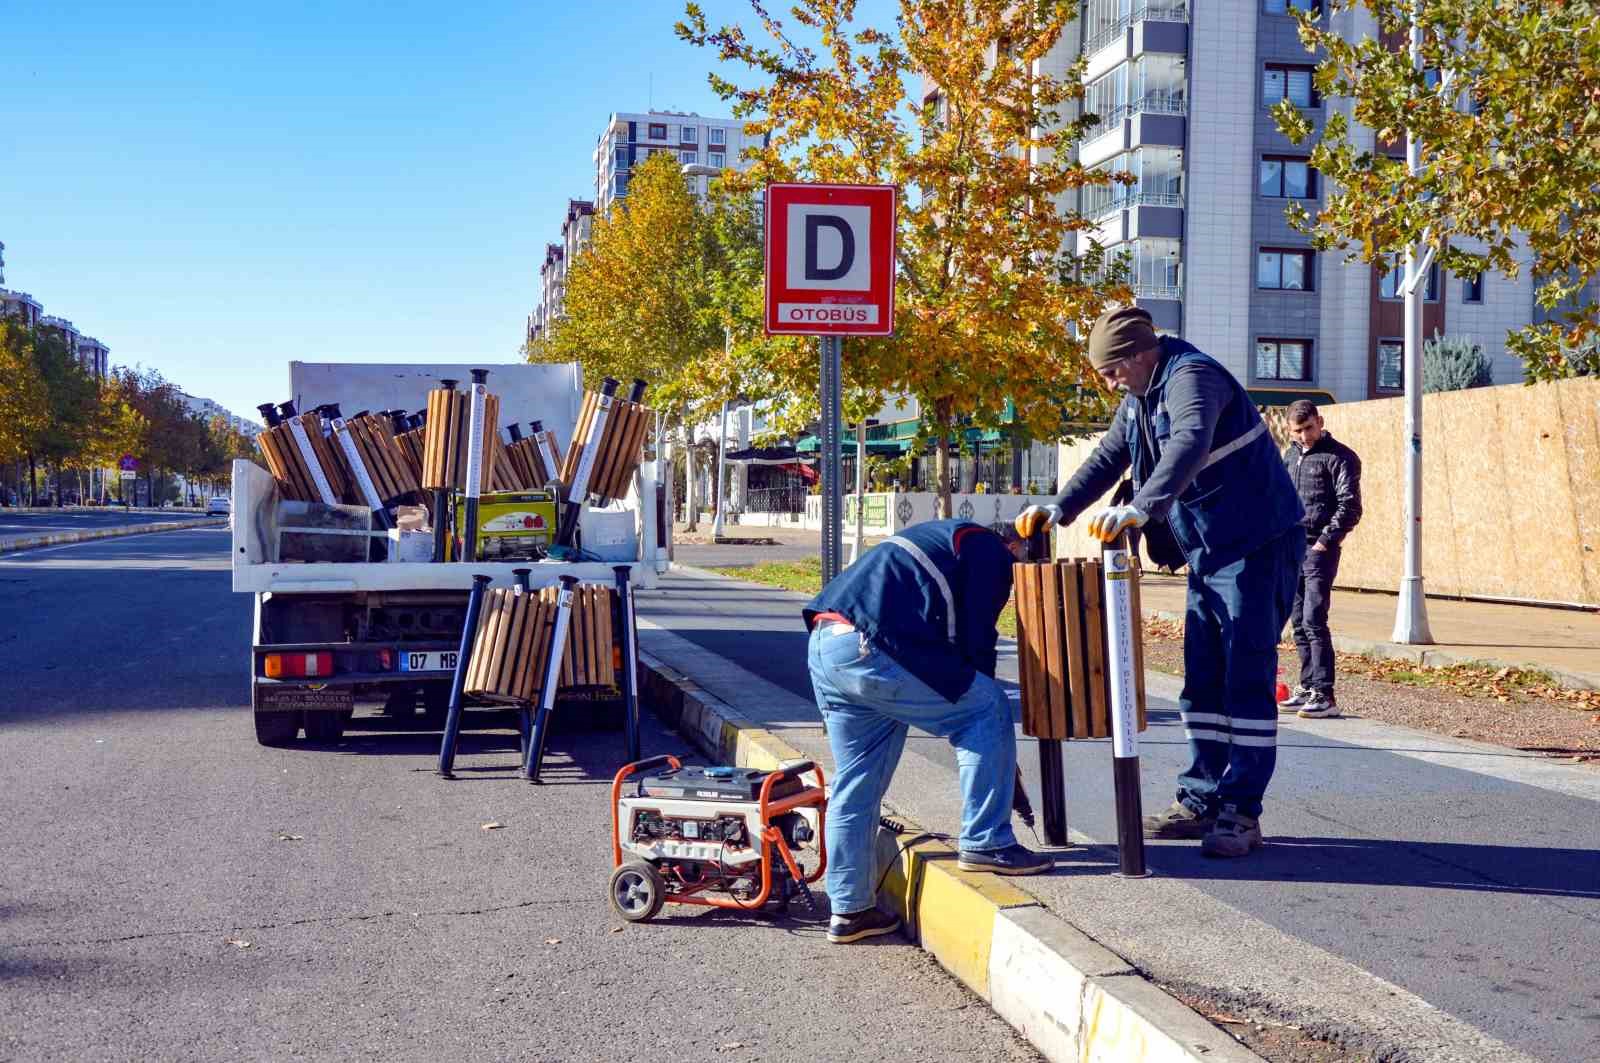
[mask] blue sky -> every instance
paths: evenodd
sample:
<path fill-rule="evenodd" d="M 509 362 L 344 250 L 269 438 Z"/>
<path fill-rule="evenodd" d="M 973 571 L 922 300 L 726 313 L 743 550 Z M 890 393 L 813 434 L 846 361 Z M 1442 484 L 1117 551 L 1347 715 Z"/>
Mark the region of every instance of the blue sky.
<path fill-rule="evenodd" d="M 664 108 L 726 114 L 704 79 L 713 57 L 679 42 L 670 29 L 683 7 L 672 0 L 626 0 L 608 5 L 468 0 L 455 6 L 399 0 L 129 2 L 12 0 L 5 21 L 9 46 L 0 57 L 5 134 L 0 134 L 0 240 L 6 244 L 6 287 L 23 290 L 111 347 L 113 364 L 141 364 L 242 414 L 287 395 L 287 361 L 510 361 L 520 343 L 545 243 L 555 239 L 568 198 L 592 198 L 594 142 L 612 111 Z M 710 17 L 749 18 L 745 0 L 701 0 Z"/>

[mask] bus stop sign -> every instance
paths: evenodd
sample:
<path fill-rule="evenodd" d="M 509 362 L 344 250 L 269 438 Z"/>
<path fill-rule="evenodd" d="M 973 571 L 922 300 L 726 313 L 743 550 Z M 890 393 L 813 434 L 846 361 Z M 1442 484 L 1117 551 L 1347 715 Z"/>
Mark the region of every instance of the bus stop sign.
<path fill-rule="evenodd" d="M 888 185 L 771 184 L 766 193 L 765 304 L 766 332 L 770 335 L 851 335 L 884 336 L 893 334 L 897 186 Z"/>

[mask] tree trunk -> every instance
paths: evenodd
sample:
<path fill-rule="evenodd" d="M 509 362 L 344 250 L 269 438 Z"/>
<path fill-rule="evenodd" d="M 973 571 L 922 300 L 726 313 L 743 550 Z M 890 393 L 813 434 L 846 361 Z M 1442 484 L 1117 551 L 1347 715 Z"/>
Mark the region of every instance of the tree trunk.
<path fill-rule="evenodd" d="M 935 489 L 937 493 L 936 513 L 939 519 L 950 519 L 953 515 L 953 506 L 951 476 L 951 428 L 953 419 L 949 400 L 943 399 L 935 402 L 935 413 L 939 434 L 935 459 Z"/>
<path fill-rule="evenodd" d="M 35 456 L 30 452 L 27 457 L 29 485 L 28 495 L 30 507 L 37 506 L 37 472 Z"/>
<path fill-rule="evenodd" d="M 695 451 L 692 428 L 685 424 L 685 472 L 686 476 L 685 497 L 685 515 L 686 531 L 693 532 L 697 530 L 699 504 L 696 489 L 695 464 Z"/>

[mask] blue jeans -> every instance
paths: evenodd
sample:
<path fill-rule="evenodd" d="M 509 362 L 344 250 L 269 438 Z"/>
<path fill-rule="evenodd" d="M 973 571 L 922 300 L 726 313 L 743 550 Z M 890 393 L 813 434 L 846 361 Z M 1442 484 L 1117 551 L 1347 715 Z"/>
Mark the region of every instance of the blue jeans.
<path fill-rule="evenodd" d="M 954 704 L 943 698 L 854 631 L 823 622 L 811 634 L 807 660 L 818 706 L 825 723 L 835 764 L 826 823 L 828 859 L 826 885 L 833 911 L 844 915 L 862 911 L 876 904 L 877 874 L 875 844 L 881 802 L 903 749 L 910 725 L 947 740 L 956 748 L 963 803 L 960 849 L 967 852 L 1000 849 L 1017 843 L 1010 823 L 1016 755 L 1012 708 L 1003 688 L 991 678 L 978 673 L 969 689 Z"/>
<path fill-rule="evenodd" d="M 1254 818 L 1261 814 L 1263 797 L 1275 768 L 1277 725 L 1277 645 L 1289 613 L 1306 544 L 1298 526 L 1243 558 L 1205 577 L 1189 573 L 1184 638 L 1185 681 L 1178 701 L 1191 753 L 1191 766 L 1179 776 L 1178 800 L 1205 816 L 1228 810 Z"/>

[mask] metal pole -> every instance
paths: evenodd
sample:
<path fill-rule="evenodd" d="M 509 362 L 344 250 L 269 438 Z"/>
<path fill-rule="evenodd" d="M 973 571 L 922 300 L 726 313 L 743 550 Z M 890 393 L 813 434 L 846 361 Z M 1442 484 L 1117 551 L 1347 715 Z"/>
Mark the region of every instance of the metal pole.
<path fill-rule="evenodd" d="M 1403 446 L 1405 465 L 1404 574 L 1400 585 L 1392 640 L 1404 644 L 1433 644 L 1426 608 L 1422 568 L 1422 313 L 1426 278 L 1418 268 L 1424 264 L 1423 248 L 1417 243 L 1408 244 L 1404 258 L 1404 337 L 1403 378 L 1405 409 Z M 1421 67 L 1422 30 L 1418 18 L 1421 0 L 1416 0 L 1410 32 L 1410 57 L 1413 68 Z M 1414 132 L 1407 131 L 1407 171 L 1417 173 L 1421 164 L 1421 143 Z"/>
<path fill-rule="evenodd" d="M 1104 547 L 1102 553 L 1107 645 L 1107 660 L 1113 740 L 1113 780 L 1118 840 L 1120 877 L 1146 877 L 1149 873 L 1145 863 L 1138 741 L 1138 685 L 1134 671 L 1136 664 L 1131 581 L 1136 578 L 1126 532 Z"/>
<path fill-rule="evenodd" d="M 485 382 L 489 371 L 473 368 L 469 396 L 470 409 L 466 469 L 465 529 L 460 529 L 463 546 L 460 561 L 469 563 L 476 562 L 479 497 L 482 485 L 483 454 L 484 444 L 487 392 Z"/>
<path fill-rule="evenodd" d="M 821 374 L 820 404 L 821 410 L 821 474 L 822 496 L 821 575 L 824 585 L 838 575 L 841 567 L 842 512 L 841 427 L 841 337 L 820 336 Z"/>
<path fill-rule="evenodd" d="M 531 704 L 522 704 L 518 710 L 519 752 L 522 757 L 526 757 L 532 729 L 532 717 Z M 518 588 L 524 595 L 531 592 L 530 576 L 531 568 L 517 568 L 512 570 Z"/>
<path fill-rule="evenodd" d="M 716 481 L 716 493 L 712 536 L 714 540 L 723 535 L 724 513 L 726 490 L 726 442 L 729 402 L 725 399 L 722 404 L 719 424 L 718 455 L 718 465 Z"/>
<path fill-rule="evenodd" d="M 1065 795 L 1064 744 L 1061 739 L 1037 738 L 1041 787 L 1041 810 L 1044 842 L 1053 847 L 1065 847 L 1069 843 Z M 1028 538 L 1026 545 L 1026 559 L 1034 563 L 1049 561 L 1050 532 L 1041 530 Z M 1018 814 L 1027 824 L 1030 817 L 1017 808 Z"/>
<path fill-rule="evenodd" d="M 460 727 L 465 676 L 473 646 L 485 590 L 491 581 L 491 576 L 475 575 L 469 596 L 461 641 L 453 674 L 447 714 L 438 761 L 438 773 L 445 778 L 453 778 L 452 769 Z"/>
<path fill-rule="evenodd" d="M 579 582 L 576 577 L 562 576 L 549 652 L 540 692 L 540 701 L 533 722 L 528 742 L 524 770 L 525 777 L 531 781 L 538 782 L 549 728 L 549 718 L 556 700 L 572 606 L 573 592 Z"/>
<path fill-rule="evenodd" d="M 622 688 L 624 698 L 626 755 L 629 762 L 637 761 L 640 757 L 639 702 L 637 683 L 637 636 L 629 566 L 621 565 L 614 568 L 621 625 L 620 629 Z"/>
<path fill-rule="evenodd" d="M 864 494 L 865 478 L 864 474 L 866 442 L 866 422 L 860 422 L 855 427 L 856 446 L 855 493 L 856 497 L 854 538 L 851 547 L 849 563 L 854 564 L 860 557 L 863 548 L 864 530 Z"/>

